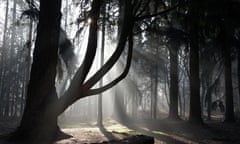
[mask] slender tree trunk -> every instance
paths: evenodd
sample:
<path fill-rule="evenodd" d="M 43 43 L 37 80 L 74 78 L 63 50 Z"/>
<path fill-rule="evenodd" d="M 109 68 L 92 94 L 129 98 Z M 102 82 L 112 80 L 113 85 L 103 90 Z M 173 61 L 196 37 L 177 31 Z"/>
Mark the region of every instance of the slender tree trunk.
<path fill-rule="evenodd" d="M 179 98 L 178 102 L 179 106 L 179 112 L 180 110 L 179 114 L 181 118 L 183 111 L 182 102 L 183 104 L 182 99 L 182 98 L 179 92 L 178 100 Z"/>
<path fill-rule="evenodd" d="M 206 95 L 207 101 L 207 119 L 210 120 L 211 120 L 211 112 L 212 108 L 211 110 L 212 99 L 212 95 L 211 95 L 213 88 L 213 86 L 209 86 L 211 87 L 208 87 Z"/>
<path fill-rule="evenodd" d="M 179 92 L 178 91 L 178 50 L 177 45 L 174 44 L 170 49 L 170 105 L 169 118 L 174 119 L 179 119 L 178 112 L 178 96 Z"/>
<path fill-rule="evenodd" d="M 186 106 L 186 101 L 185 97 L 186 99 L 185 92 L 185 80 L 183 80 L 183 84 L 181 85 L 183 85 L 182 89 L 183 103 L 183 116 L 185 120 Z"/>
<path fill-rule="evenodd" d="M 157 63 L 155 67 L 155 70 L 154 81 L 155 79 L 154 84 L 154 94 L 153 109 L 153 119 L 157 119 L 157 115 L 158 105 L 158 65 Z"/>
<path fill-rule="evenodd" d="M 232 75 L 231 58 L 230 53 L 231 53 L 229 48 L 227 46 L 225 49 L 224 47 L 225 63 L 224 61 L 225 69 L 225 85 L 226 101 L 226 107 L 225 118 L 225 122 L 231 122 L 235 121 L 234 114 L 233 97 L 232 80 Z"/>
<path fill-rule="evenodd" d="M 240 105 L 240 48 L 238 48 L 238 73 L 237 71 L 238 75 L 238 91 L 239 97 L 238 95 L 239 101 L 239 107 Z"/>
<path fill-rule="evenodd" d="M 168 72 L 167 67 L 165 64 L 164 74 L 165 72 L 164 81 L 164 93 L 167 104 L 168 107 L 170 107 L 169 97 L 168 99 L 169 95 L 168 94 Z M 162 102 L 163 107 L 164 105 L 164 103 Z"/>
<path fill-rule="evenodd" d="M 150 76 L 151 84 L 151 88 L 150 89 L 151 93 L 150 100 L 151 98 L 150 103 L 151 109 L 150 110 L 151 118 L 154 119 L 155 119 L 155 115 L 154 111 L 155 107 L 155 96 L 156 98 L 154 90 L 155 85 L 154 80 L 154 66 L 152 66 L 151 69 Z"/>
<path fill-rule="evenodd" d="M 101 48 L 100 63 L 100 67 L 102 67 L 104 63 L 104 57 L 105 41 L 105 11 L 106 11 L 105 9 L 106 5 L 103 5 L 103 11 L 102 26 L 102 37 Z M 102 114 L 103 116 L 102 111 L 102 93 L 100 93 L 98 97 L 98 126 L 102 126 L 103 125 L 102 120 L 103 119 Z M 99 86 L 100 87 L 104 86 L 103 85 L 103 77 L 100 81 Z"/>
<path fill-rule="evenodd" d="M 14 72 L 16 72 L 17 56 L 15 54 L 16 49 L 15 51 L 16 35 L 16 29 L 15 25 L 16 21 L 16 0 L 13 1 L 13 6 L 12 19 L 13 27 L 11 29 L 11 42 L 10 53 L 10 57 L 9 57 L 11 62 L 10 63 L 10 75 L 13 75 Z M 15 91 L 17 86 L 16 85 L 17 79 L 15 74 L 14 76 L 12 76 L 10 80 L 11 84 L 8 86 L 9 92 L 9 102 L 11 103 L 10 110 L 11 108 L 10 113 L 11 118 L 14 114 L 14 105 L 16 105 L 15 102 L 16 98 L 15 95 L 16 95 Z"/>
<path fill-rule="evenodd" d="M 4 102 L 5 91 L 4 88 L 4 79 L 6 71 L 5 66 L 6 65 L 5 61 L 7 53 L 6 52 L 6 40 L 8 25 L 8 21 L 9 5 L 9 0 L 6 1 L 5 17 L 4 24 L 3 41 L 1 54 L 1 58 L 0 73 L 0 97 L 3 101 L 0 102 L 0 110 L 3 115 L 4 115 L 4 108 L 5 110 L 4 105 L 5 105 Z"/>

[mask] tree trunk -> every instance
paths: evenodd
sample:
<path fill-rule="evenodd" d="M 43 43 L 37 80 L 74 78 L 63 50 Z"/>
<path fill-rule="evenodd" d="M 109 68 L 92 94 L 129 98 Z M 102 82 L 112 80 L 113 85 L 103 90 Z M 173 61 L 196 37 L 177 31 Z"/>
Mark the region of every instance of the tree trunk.
<path fill-rule="evenodd" d="M 209 87 L 208 86 L 206 94 L 207 104 L 207 119 L 210 120 L 211 120 L 211 113 L 212 107 L 211 109 L 212 99 L 212 91 L 214 86 L 213 85 Z"/>
<path fill-rule="evenodd" d="M 27 93 L 26 105 L 21 123 L 15 134 L 16 134 L 14 138 L 19 138 L 28 139 L 28 143 L 40 144 L 44 143 L 46 144 L 50 142 L 56 133 L 57 129 L 57 115 L 51 111 L 51 104 L 57 99 L 57 95 L 55 87 L 56 68 L 57 62 L 58 43 L 61 15 L 61 0 L 50 0 L 52 1 L 40 0 L 40 14 L 38 27 L 37 32 L 37 37 L 35 45 L 33 61 Z"/>
<path fill-rule="evenodd" d="M 4 100 L 5 91 L 4 88 L 4 82 L 5 72 L 6 74 L 5 69 L 6 71 L 5 67 L 6 63 L 5 65 L 6 53 L 6 38 L 8 26 L 8 21 L 9 5 L 9 0 L 7 0 L 6 3 L 5 17 L 4 24 L 3 39 L 3 43 L 1 53 L 1 57 L 0 74 L 0 98 L 3 100 Z M 4 108 L 5 110 L 4 106 L 4 104 L 5 106 L 4 101 L 2 101 L 0 103 L 0 111 L 2 115 L 3 117 L 4 115 Z"/>
<path fill-rule="evenodd" d="M 178 49 L 176 44 L 173 44 L 170 49 L 170 105 L 169 118 L 172 119 L 179 119 L 178 112 L 178 80 Z"/>
<path fill-rule="evenodd" d="M 228 11 L 230 8 L 230 2 L 226 0 L 224 1 L 226 8 L 225 6 L 224 15 L 224 20 L 222 24 L 222 40 L 223 44 L 222 49 L 224 60 L 224 64 L 225 68 L 224 73 L 225 71 L 225 95 L 226 95 L 225 99 L 226 103 L 225 122 L 233 122 L 235 121 L 234 112 L 233 93 L 232 80 L 232 66 L 231 51 L 232 45 L 231 38 L 232 40 L 232 35 L 234 32 L 232 25 L 229 18 L 230 16 L 230 15 Z"/>
<path fill-rule="evenodd" d="M 157 63 L 155 67 L 154 82 L 154 94 L 153 109 L 153 119 L 157 119 L 157 115 L 158 105 L 158 65 Z"/>
<path fill-rule="evenodd" d="M 224 53 L 225 63 L 224 61 L 225 69 L 225 86 L 226 102 L 226 107 L 225 118 L 225 122 L 231 122 L 235 121 L 234 114 L 233 97 L 232 80 L 232 74 L 231 59 L 230 52 L 231 54 L 229 47 L 225 47 L 224 49 Z"/>
<path fill-rule="evenodd" d="M 105 41 L 105 14 L 106 16 L 105 11 L 106 11 L 105 9 L 106 5 L 103 5 L 103 11 L 102 26 L 102 38 L 101 47 L 100 62 L 100 67 L 102 67 L 104 63 L 104 57 Z M 97 123 L 98 121 L 98 126 L 102 126 L 103 125 L 102 122 L 103 117 L 101 116 L 103 115 L 102 112 L 102 93 L 100 93 L 98 97 L 98 119 Z M 100 81 L 99 86 L 100 87 L 104 86 L 103 85 L 103 77 Z"/>
<path fill-rule="evenodd" d="M 122 16 L 120 13 L 121 21 L 123 21 L 119 40 L 116 50 L 113 54 L 100 70 L 85 82 L 87 76 L 89 72 L 96 53 L 97 43 L 97 35 L 98 27 L 97 23 L 99 16 L 100 8 L 102 1 L 98 0 L 94 0 L 92 4 L 92 8 L 90 15 L 93 20 L 90 25 L 89 34 L 89 39 L 86 53 L 82 64 L 76 73 L 67 91 L 57 100 L 55 85 L 57 58 L 59 31 L 61 15 L 60 11 L 61 5 L 61 0 L 51 0 L 53 1 L 40 0 L 40 16 L 34 53 L 33 61 L 27 95 L 26 106 L 21 124 L 16 133 L 22 138 L 24 137 L 30 137 L 30 143 L 39 144 L 48 144 L 52 140 L 57 129 L 57 116 L 61 114 L 67 107 L 81 98 L 100 93 L 110 88 L 111 88 L 124 78 L 125 78 L 129 70 L 131 62 L 133 41 L 132 40 L 132 26 L 133 28 L 131 5 L 130 1 L 121 1 L 124 6 L 124 11 Z M 119 58 L 125 47 L 127 39 L 128 41 L 128 52 L 127 63 L 123 73 L 117 78 L 102 88 L 91 89 L 113 66 Z"/>
<path fill-rule="evenodd" d="M 238 75 L 238 89 L 239 97 L 238 95 L 239 101 L 239 107 L 240 105 L 240 48 L 238 48 L 238 64 L 237 69 L 238 67 L 238 73 L 237 71 Z"/>
<path fill-rule="evenodd" d="M 225 122 L 231 122 L 235 121 L 234 115 L 233 96 L 232 79 L 232 70 L 231 53 L 231 48 L 229 48 L 229 41 L 228 43 L 229 38 L 227 37 L 230 35 L 226 34 L 227 33 L 228 33 L 225 29 L 225 35 L 223 47 L 224 62 L 225 70 L 225 89 L 226 107 L 225 118 Z"/>
<path fill-rule="evenodd" d="M 190 4 L 189 12 L 190 22 L 190 109 L 189 120 L 190 122 L 199 124 L 202 123 L 201 113 L 200 94 L 200 88 L 199 69 L 199 49 L 198 32 L 199 27 L 198 24 L 199 12 L 198 5 L 197 1 L 191 1 Z"/>
<path fill-rule="evenodd" d="M 186 102 L 185 89 L 185 77 L 182 84 L 183 85 L 182 90 L 183 104 L 183 114 L 182 115 L 184 118 L 185 120 L 186 106 Z"/>
<path fill-rule="evenodd" d="M 150 96 L 150 116 L 153 120 L 154 118 L 154 111 L 155 105 L 154 107 L 155 100 L 154 85 L 154 66 L 151 66 L 150 75 L 149 73 L 150 79 L 150 84 L 151 82 L 150 91 L 151 95 Z"/>
<path fill-rule="evenodd" d="M 11 43 L 10 58 L 12 58 L 10 63 L 10 75 L 12 75 L 14 74 L 12 73 L 17 72 L 16 66 L 17 62 L 17 55 L 15 55 L 15 50 L 16 52 L 15 48 L 16 44 L 15 46 L 16 40 L 16 28 L 17 27 L 13 26 L 11 30 Z M 15 98 L 16 94 L 16 91 L 15 91 L 17 88 L 16 81 L 17 83 L 17 75 L 16 75 L 12 76 L 10 82 L 11 80 L 11 84 L 8 87 L 10 93 L 9 94 L 9 100 L 11 104 L 10 109 L 11 109 L 10 114 L 11 118 L 14 114 L 14 105 L 16 105 L 16 96 Z M 13 3 L 13 4 L 12 21 L 13 25 L 15 25 L 16 21 L 16 0 L 14 0 Z"/>

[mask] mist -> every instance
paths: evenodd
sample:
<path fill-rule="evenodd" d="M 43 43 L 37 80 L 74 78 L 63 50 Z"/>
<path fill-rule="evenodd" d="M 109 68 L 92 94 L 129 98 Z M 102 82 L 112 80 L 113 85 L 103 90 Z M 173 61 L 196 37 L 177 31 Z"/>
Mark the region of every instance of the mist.
<path fill-rule="evenodd" d="M 0 143 L 8 143 L 8 137 L 17 143 L 22 142 L 37 144 L 94 143 L 111 143 L 120 142 L 137 143 L 144 141 L 143 143 L 236 143 L 240 141 L 238 137 L 240 129 L 239 123 L 240 113 L 240 30 L 239 13 L 240 3 L 236 1 L 207 1 L 199 2 L 192 0 L 187 1 L 151 0 L 147 1 L 135 0 L 115 0 L 111 1 L 89 0 L 78 1 L 74 0 L 54 0 L 50 2 L 34 0 L 21 1 L 13 0 L 0 0 Z"/>

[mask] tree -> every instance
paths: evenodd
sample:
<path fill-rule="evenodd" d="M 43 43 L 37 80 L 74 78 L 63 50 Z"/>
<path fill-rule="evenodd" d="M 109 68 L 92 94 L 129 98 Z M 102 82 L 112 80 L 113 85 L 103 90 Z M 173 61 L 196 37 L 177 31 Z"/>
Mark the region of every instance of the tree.
<path fill-rule="evenodd" d="M 237 71 L 238 75 L 238 87 L 239 101 L 240 104 L 240 49 L 238 49 L 238 64 L 237 69 L 238 67 Z"/>
<path fill-rule="evenodd" d="M 233 122 L 235 121 L 234 114 L 234 110 L 233 97 L 232 80 L 232 71 L 231 53 L 229 48 L 225 40 L 223 47 L 224 63 L 225 71 L 225 86 L 226 102 L 226 107 L 225 118 L 225 122 Z"/>
<path fill-rule="evenodd" d="M 57 94 L 55 88 L 55 82 L 57 59 L 58 43 L 61 15 L 60 8 L 61 10 L 61 0 L 55 0 L 48 2 L 45 0 L 40 0 L 40 9 L 39 22 L 37 30 L 37 35 L 33 57 L 32 70 L 31 68 L 30 80 L 28 86 L 26 105 L 21 123 L 16 133 L 19 138 L 23 138 L 30 137 L 29 142 L 37 143 L 37 142 L 41 143 L 43 141 L 39 141 L 43 138 L 49 141 L 53 136 L 54 132 L 57 128 L 57 115 L 53 113 L 48 113 L 51 103 L 57 99 Z M 49 127 L 47 126 L 46 121 L 49 123 Z M 48 83 L 45 82 L 48 81 Z"/>
<path fill-rule="evenodd" d="M 190 41 L 190 66 L 189 64 L 190 72 L 190 110 L 189 121 L 193 123 L 202 123 L 201 113 L 200 96 L 200 88 L 199 69 L 199 41 L 198 37 L 199 31 L 199 21 L 198 19 L 200 15 L 199 14 L 199 6 L 197 1 L 192 1 L 194 0 L 190 1 L 189 9 L 190 27 L 189 33 Z"/>
<path fill-rule="evenodd" d="M 223 21 L 221 25 L 221 31 L 222 36 L 220 36 L 223 43 L 222 48 L 223 57 L 224 59 L 225 85 L 226 110 L 225 115 L 225 122 L 233 122 L 235 121 L 234 112 L 233 96 L 232 77 L 232 60 L 231 56 L 232 42 L 232 37 L 233 31 L 232 22 L 230 18 L 230 14 L 229 10 L 231 9 L 231 1 L 228 1 L 224 0 L 223 3 L 225 6 L 225 10 L 223 16 Z"/>
<path fill-rule="evenodd" d="M 231 122 L 235 121 L 234 114 L 233 94 L 232 79 L 232 69 L 231 52 L 231 46 L 230 48 L 228 47 L 232 45 L 229 42 L 229 31 L 227 31 L 224 27 L 224 37 L 222 50 L 224 59 L 224 64 L 225 72 L 224 70 L 225 86 L 226 104 L 225 121 L 226 122 Z"/>
<path fill-rule="evenodd" d="M 40 0 L 40 7 L 39 22 L 37 32 L 37 37 L 34 50 L 32 66 L 28 88 L 26 105 L 21 123 L 14 135 L 11 139 L 27 139 L 29 143 L 39 144 L 43 143 L 46 144 L 51 142 L 58 131 L 57 118 L 67 107 L 81 98 L 100 93 L 114 86 L 126 76 L 129 70 L 131 59 L 131 54 L 133 42 L 131 34 L 133 25 L 131 7 L 131 2 L 126 0 L 120 0 L 120 3 L 124 10 L 120 14 L 120 21 L 122 22 L 120 28 L 119 41 L 116 50 L 103 66 L 90 78 L 86 80 L 87 75 L 89 72 L 96 53 L 97 43 L 98 20 L 100 12 L 100 7 L 102 3 L 102 0 L 94 0 L 92 3 L 92 9 L 88 17 L 92 20 L 90 24 L 88 45 L 86 54 L 82 64 L 77 71 L 71 82 L 69 89 L 58 99 L 55 87 L 56 68 L 57 64 L 58 42 L 60 28 L 61 12 L 60 13 L 61 5 L 61 0 L 51 0 L 53 1 Z M 113 66 L 119 58 L 125 47 L 127 40 L 128 42 L 128 49 L 127 64 L 122 74 L 121 74 L 114 80 L 100 88 L 92 89 L 92 88 Z"/>
<path fill-rule="evenodd" d="M 6 58 L 6 41 L 8 25 L 8 21 L 9 5 L 9 0 L 7 0 L 6 3 L 5 18 L 4 28 L 3 35 L 3 41 L 2 48 L 1 53 L 2 51 L 1 60 L 0 71 L 0 75 L 1 85 L 0 83 L 1 96 L 0 94 L 1 99 L 5 99 L 4 87 L 3 82 L 5 76 L 6 70 L 5 72 L 6 68 L 6 62 L 5 64 Z M 4 111 L 2 107 L 3 107 L 4 103 L 0 101 L 1 113 L 5 113 L 2 111 Z"/>
<path fill-rule="evenodd" d="M 105 11 L 106 7 L 106 4 L 103 5 L 103 9 L 102 12 L 103 10 L 102 23 L 102 35 L 101 48 L 100 61 L 100 65 L 101 67 L 104 63 L 104 56 L 105 40 L 105 27 L 106 19 L 105 17 L 106 13 L 105 15 L 106 9 Z M 100 93 L 98 97 L 98 119 L 97 123 L 98 121 L 98 126 L 100 126 L 101 128 L 102 124 L 102 114 L 103 116 L 102 111 L 102 93 Z M 101 79 L 99 85 L 99 87 L 102 87 L 103 85 L 103 79 Z"/>
<path fill-rule="evenodd" d="M 170 105 L 169 118 L 174 119 L 179 119 L 178 114 L 178 93 L 179 95 L 178 88 L 178 46 L 176 42 L 172 42 L 172 44 L 169 51 L 170 51 Z"/>

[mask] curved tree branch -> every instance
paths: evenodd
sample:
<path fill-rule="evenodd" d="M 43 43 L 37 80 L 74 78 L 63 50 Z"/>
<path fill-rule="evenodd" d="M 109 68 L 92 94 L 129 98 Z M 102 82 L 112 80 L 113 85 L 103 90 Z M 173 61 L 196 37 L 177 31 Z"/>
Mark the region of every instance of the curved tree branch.
<path fill-rule="evenodd" d="M 89 57 L 93 58 L 95 54 L 96 53 L 90 53 L 95 51 L 96 47 L 96 45 L 91 43 L 96 43 L 97 39 L 95 36 L 97 36 L 97 25 L 91 25 L 90 30 L 91 28 L 90 32 L 88 44 L 88 51 L 85 58 L 84 62 L 79 69 L 73 79 L 68 89 L 64 94 L 64 95 L 60 97 L 58 101 L 54 104 L 54 108 L 57 114 L 61 114 L 67 107 L 75 102 L 79 99 L 87 96 L 86 93 L 89 89 L 103 77 L 112 67 L 118 59 L 120 56 L 125 47 L 125 46 L 130 29 L 129 27 L 129 23 L 133 23 L 132 18 L 130 6 L 131 6 L 129 0 L 124 0 L 124 6 L 126 6 L 123 13 L 122 26 L 121 29 L 120 41 L 118 45 L 117 49 L 104 66 L 84 84 L 83 83 L 88 73 L 91 66 L 92 65 L 88 62 L 92 62 L 92 60 L 89 60 Z M 99 15 L 100 7 L 100 6 L 97 6 L 97 12 Z M 94 0 L 93 3 L 98 3 L 99 0 Z M 95 38 L 90 38 L 90 37 L 94 37 Z"/>
<path fill-rule="evenodd" d="M 56 102 L 54 106 L 57 111 L 58 114 L 62 113 L 66 108 L 80 98 L 81 98 L 81 90 L 80 88 L 86 77 L 89 72 L 90 69 L 96 53 L 97 43 L 97 30 L 98 28 L 97 23 L 100 13 L 100 8 L 102 1 L 103 0 L 94 0 L 92 4 L 92 9 L 90 13 L 90 16 L 92 20 L 91 25 L 90 23 L 89 36 L 87 50 L 84 60 L 80 67 L 76 73 L 68 89 L 64 94 L 64 95 L 60 97 L 58 101 Z"/>
<path fill-rule="evenodd" d="M 97 28 L 98 30 L 97 22 L 99 18 L 100 11 L 100 7 L 102 2 L 102 0 L 94 0 L 92 5 L 92 9 L 90 13 L 91 23 L 90 22 L 89 36 L 88 40 L 87 51 L 85 56 L 83 62 L 78 70 L 75 75 L 73 79 L 74 80 L 79 82 L 82 84 L 84 81 L 86 77 L 89 72 L 96 54 L 97 44 Z"/>
<path fill-rule="evenodd" d="M 126 44 L 127 38 L 132 27 L 128 24 L 134 23 L 132 21 L 131 2 L 129 0 L 125 0 L 124 5 L 124 12 L 123 17 L 124 17 L 121 29 L 120 35 L 119 42 L 117 46 L 117 48 L 113 54 L 103 66 L 90 78 L 83 84 L 83 87 L 86 91 L 86 89 L 90 89 L 93 86 L 109 71 L 114 65 L 120 57 L 124 49 Z"/>
<path fill-rule="evenodd" d="M 131 64 L 132 55 L 133 47 L 133 38 L 132 31 L 129 35 L 128 40 L 128 53 L 126 66 L 122 74 L 114 80 L 111 82 L 100 88 L 95 89 L 91 89 L 88 91 L 87 92 L 85 95 L 88 96 L 98 94 L 103 92 L 113 87 L 114 86 L 126 77 L 129 71 Z"/>

